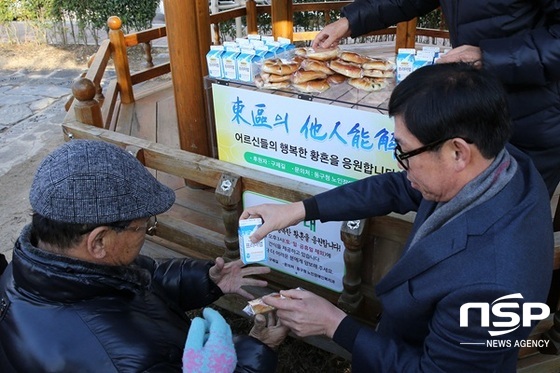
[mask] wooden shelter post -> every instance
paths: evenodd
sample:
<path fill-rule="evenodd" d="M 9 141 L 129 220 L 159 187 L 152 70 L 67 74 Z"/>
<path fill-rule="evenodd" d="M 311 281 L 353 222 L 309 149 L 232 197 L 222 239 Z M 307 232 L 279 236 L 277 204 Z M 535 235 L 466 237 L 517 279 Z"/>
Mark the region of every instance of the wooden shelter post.
<path fill-rule="evenodd" d="M 208 0 L 181 1 L 164 0 L 164 4 L 170 62 L 178 124 L 181 150 L 207 156 L 211 155 L 208 140 L 208 124 L 207 119 L 203 77 L 207 75 L 207 67 L 205 57 L 210 48 Z"/>
<path fill-rule="evenodd" d="M 293 4 L 292 0 L 275 0 L 271 2 L 271 13 L 272 29 L 272 33 L 275 39 L 279 37 L 284 37 L 293 40 Z"/>
<path fill-rule="evenodd" d="M 124 35 L 121 29 L 122 23 L 119 17 L 113 16 L 108 19 L 107 24 L 109 28 L 109 32 L 108 35 L 112 45 L 112 55 L 114 62 L 116 75 L 122 103 L 127 104 L 134 102 L 134 98 L 130 74 L 130 70 L 128 62 L 127 49 L 126 43 L 124 39 Z"/>
<path fill-rule="evenodd" d="M 395 53 L 397 53 L 399 48 L 415 48 L 415 38 L 416 34 L 417 18 L 415 18 L 406 22 L 402 22 L 397 24 L 395 47 Z"/>
<path fill-rule="evenodd" d="M 247 33 L 250 34 L 258 34 L 257 13 L 257 8 L 255 0 L 247 0 L 245 4 L 246 6 L 247 15 L 246 19 L 247 25 Z M 248 15 L 256 15 L 253 17 Z"/>

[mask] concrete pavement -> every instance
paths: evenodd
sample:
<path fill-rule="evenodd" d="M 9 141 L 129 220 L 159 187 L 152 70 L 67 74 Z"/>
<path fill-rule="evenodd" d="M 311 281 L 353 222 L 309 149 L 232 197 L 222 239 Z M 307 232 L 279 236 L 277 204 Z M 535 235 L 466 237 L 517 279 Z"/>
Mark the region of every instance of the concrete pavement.
<path fill-rule="evenodd" d="M 16 72 L 0 70 L 0 252 L 5 253 L 10 260 L 11 250 L 22 227 L 30 221 L 30 208 L 28 200 L 28 191 L 36 168 L 44 156 L 64 141 L 62 134 L 61 125 L 65 115 L 64 106 L 71 92 L 71 84 L 83 71 L 77 70 L 30 71 L 22 70 Z"/>
<path fill-rule="evenodd" d="M 30 72 L 23 70 L 12 72 L 0 71 L 0 176 L 27 158 L 35 152 L 40 145 L 35 142 L 46 132 L 60 130 L 60 124 L 65 116 L 64 105 L 70 94 L 73 81 L 80 75 L 82 71 L 73 70 L 36 71 Z"/>

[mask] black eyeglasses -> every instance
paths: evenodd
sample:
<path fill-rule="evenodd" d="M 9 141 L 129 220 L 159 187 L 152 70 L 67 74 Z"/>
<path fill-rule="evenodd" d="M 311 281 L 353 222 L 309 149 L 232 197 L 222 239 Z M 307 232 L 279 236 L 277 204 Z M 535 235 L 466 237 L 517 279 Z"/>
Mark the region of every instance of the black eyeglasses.
<path fill-rule="evenodd" d="M 158 225 L 157 216 L 154 216 L 147 219 L 145 224 L 138 226 L 132 227 L 128 226 L 124 226 L 124 224 L 130 224 L 123 222 L 119 222 L 111 224 L 101 225 L 102 226 L 106 226 L 113 230 L 117 232 L 128 231 L 137 232 L 145 229 L 145 234 L 152 236 L 156 234 L 157 227 Z M 96 226 L 91 226 L 79 232 L 82 235 L 88 233 L 92 231 L 100 225 Z"/>
<path fill-rule="evenodd" d="M 420 154 L 424 152 L 429 151 L 435 148 L 449 140 L 456 138 L 460 138 L 470 144 L 473 142 L 468 139 L 456 136 L 455 137 L 451 137 L 438 140 L 418 148 L 408 152 L 402 152 L 401 146 L 397 143 L 394 149 L 394 156 L 405 171 L 409 169 L 409 163 L 408 159 L 412 157 Z"/>
<path fill-rule="evenodd" d="M 147 219 L 146 224 L 139 226 L 135 227 L 131 227 L 119 228 L 111 227 L 112 229 L 121 230 L 126 230 L 134 232 L 137 232 L 141 230 L 145 230 L 145 234 L 152 236 L 155 235 L 157 228 L 158 223 L 157 220 L 157 216 L 154 216 Z"/>

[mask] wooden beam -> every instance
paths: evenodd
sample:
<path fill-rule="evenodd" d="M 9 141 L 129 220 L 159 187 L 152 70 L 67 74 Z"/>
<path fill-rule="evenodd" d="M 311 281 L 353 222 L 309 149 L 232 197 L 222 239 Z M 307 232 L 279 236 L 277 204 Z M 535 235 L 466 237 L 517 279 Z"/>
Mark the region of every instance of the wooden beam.
<path fill-rule="evenodd" d="M 291 40 L 293 39 L 293 17 L 292 0 L 275 0 L 271 2 L 272 33 L 275 38 L 282 37 L 287 38 Z"/>
<path fill-rule="evenodd" d="M 131 75 L 131 80 L 133 85 L 161 76 L 170 72 L 171 71 L 171 67 L 170 63 L 165 63 L 163 64 L 154 66 L 154 67 L 146 69 Z"/>
<path fill-rule="evenodd" d="M 125 35 L 125 42 L 127 46 L 134 46 L 142 43 L 146 43 L 151 41 L 155 39 L 161 38 L 167 36 L 167 30 L 165 26 L 161 26 L 163 27 L 158 27 L 138 32 L 131 34 Z"/>
<path fill-rule="evenodd" d="M 63 127 L 64 131 L 76 138 L 94 139 L 106 141 L 124 147 L 131 145 L 143 148 L 147 167 L 166 172 L 179 177 L 191 179 L 198 183 L 211 187 L 216 188 L 223 173 L 229 173 L 237 175 L 243 178 L 243 190 L 250 190 L 288 201 L 298 201 L 326 190 L 325 188 L 308 184 L 298 181 L 256 170 L 251 169 L 179 149 L 174 149 L 164 145 L 137 138 L 120 133 L 90 126 L 77 122 L 64 122 Z"/>

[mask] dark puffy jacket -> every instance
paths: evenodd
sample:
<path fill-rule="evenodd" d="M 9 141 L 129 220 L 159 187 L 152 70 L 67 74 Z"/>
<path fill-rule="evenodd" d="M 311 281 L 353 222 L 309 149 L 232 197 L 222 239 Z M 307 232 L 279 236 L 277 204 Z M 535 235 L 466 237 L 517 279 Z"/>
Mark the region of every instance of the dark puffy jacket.
<path fill-rule="evenodd" d="M 52 254 L 33 247 L 30 241 L 30 226 L 24 229 L 15 247 L 12 261 L 0 279 L 0 372 L 182 372 L 181 359 L 190 321 L 183 311 L 206 306 L 221 296 L 223 292 L 209 279 L 208 270 L 212 263 L 208 261 L 185 259 L 175 259 L 160 263 L 141 255 L 131 266 L 123 267 L 102 266 Z M 239 365 L 237 372 L 272 372 L 276 367 L 276 354 L 269 347 L 250 337 L 243 337 L 237 343 Z"/>
<path fill-rule="evenodd" d="M 344 8 L 343 12 L 349 21 L 353 37 L 425 14 L 441 5 L 449 29 L 452 46 L 471 45 L 480 47 L 483 55 L 483 67 L 495 73 L 505 85 L 509 93 L 510 112 L 514 121 L 514 131 L 511 142 L 530 156 L 545 180 L 550 194 L 560 179 L 560 2 L 551 0 L 536 1 L 522 0 L 473 0 L 469 1 L 447 0 L 414 0 L 357 0 Z"/>
<path fill-rule="evenodd" d="M 0 275 L 1 275 L 7 266 L 8 264 L 6 259 L 4 255 L 2 254 L 0 254 Z"/>

